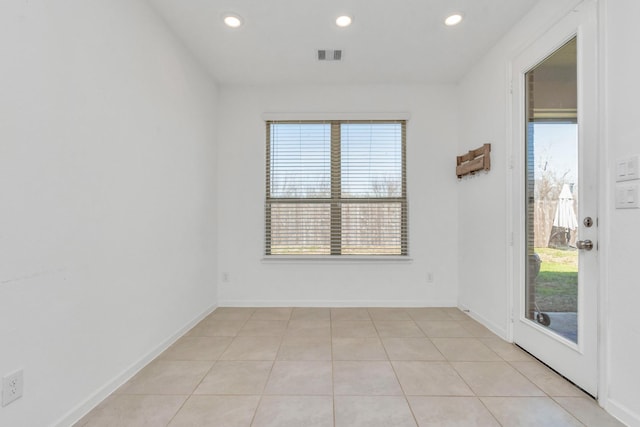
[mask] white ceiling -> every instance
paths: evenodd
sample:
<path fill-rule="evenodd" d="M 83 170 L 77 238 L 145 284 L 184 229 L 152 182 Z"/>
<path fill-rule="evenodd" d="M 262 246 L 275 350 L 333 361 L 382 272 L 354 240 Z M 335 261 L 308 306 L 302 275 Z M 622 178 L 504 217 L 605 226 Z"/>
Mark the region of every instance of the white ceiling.
<path fill-rule="evenodd" d="M 377 84 L 400 83 L 449 83 L 458 81 L 472 65 L 539 0 L 149 0 L 175 32 L 208 69 L 220 84 Z M 316 49 L 343 49 L 343 61 L 323 63 L 316 60 Z M 233 12 L 244 18 L 244 26 L 234 30 L 223 26 L 222 17 L 223 12 Z M 449 13 L 462 10 L 466 19 L 456 27 L 446 27 L 442 21 Z M 355 19 L 349 28 L 338 28 L 334 19 L 341 14 L 349 14 Z"/>

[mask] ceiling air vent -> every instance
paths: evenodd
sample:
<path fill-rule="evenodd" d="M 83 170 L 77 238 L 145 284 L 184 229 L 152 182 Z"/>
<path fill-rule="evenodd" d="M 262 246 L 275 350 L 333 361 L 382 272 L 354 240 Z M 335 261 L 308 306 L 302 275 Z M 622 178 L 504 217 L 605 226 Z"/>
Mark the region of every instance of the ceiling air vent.
<path fill-rule="evenodd" d="M 317 52 L 317 59 L 320 61 L 341 61 L 342 59 L 342 50 L 319 49 Z"/>

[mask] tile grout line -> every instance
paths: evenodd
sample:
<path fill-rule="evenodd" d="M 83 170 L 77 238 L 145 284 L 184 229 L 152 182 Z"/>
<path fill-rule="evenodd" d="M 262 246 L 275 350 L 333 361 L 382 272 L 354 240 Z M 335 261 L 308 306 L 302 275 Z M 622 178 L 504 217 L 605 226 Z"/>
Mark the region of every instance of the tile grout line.
<path fill-rule="evenodd" d="M 476 392 L 455 368 L 449 359 L 445 357 L 445 361 L 462 381 L 469 389 L 473 393 L 473 397 L 474 397 L 486 408 L 488 412 L 495 421 L 501 426 L 503 426 L 491 410 L 487 406 L 481 398 Z"/>
<path fill-rule="evenodd" d="M 482 401 L 481 397 L 488 398 L 502 398 L 523 399 L 549 399 L 574 419 L 582 426 L 587 426 L 582 422 L 574 415 L 557 402 L 553 397 L 549 396 L 482 396 L 477 398 L 484 404 L 484 401 Z M 487 408 L 493 416 L 493 412 L 487 407 Z M 502 425 L 499 421 L 497 422 Z"/>
<path fill-rule="evenodd" d="M 483 405 L 489 412 L 500 426 L 504 425 L 499 421 L 494 413 L 486 404 L 482 399 L 483 397 L 486 398 L 498 397 L 503 398 L 549 398 L 555 402 L 555 399 L 527 377 L 508 361 L 503 358 L 503 357 L 496 353 L 507 365 L 513 369 L 527 381 L 542 392 L 545 396 L 515 396 L 511 395 L 497 396 L 479 396 L 471 387 L 467 382 L 460 374 L 452 363 L 450 363 L 452 368 L 460 377 L 470 389 L 474 394 L 474 395 Z M 576 417 L 556 402 L 562 409 L 574 418 Z M 496 362 L 486 361 L 484 362 L 480 361 L 475 362 L 466 362 L 469 363 L 494 363 Z M 577 421 L 582 424 L 578 419 Z M 447 359 L 448 363 L 450 361 Z"/>
<path fill-rule="evenodd" d="M 209 369 L 201 379 L 179 408 L 167 423 L 168 427 L 171 423 L 184 407 L 189 400 L 194 396 L 193 392 L 194 393 L 217 364 L 222 356 L 227 350 L 231 345 L 237 336 L 237 331 L 236 334 L 225 348 L 220 354 Z M 238 330 L 242 329 L 249 319 L 250 317 L 249 315 L 242 325 Z M 213 314 L 216 310 L 196 325 L 195 324 L 194 328 L 198 326 L 201 322 L 205 320 Z M 190 332 L 189 330 L 185 335 Z"/>
<path fill-rule="evenodd" d="M 584 425 L 577 417 L 562 405 L 551 395 L 535 383 L 527 376 L 523 373 L 515 366 L 510 362 L 506 361 L 508 364 L 528 381 L 545 394 L 545 396 L 505 396 L 508 397 L 541 397 L 549 399 L 557 405 L 564 411 L 577 421 L 579 424 Z M 566 381 L 564 378 L 560 377 L 562 380 Z M 532 361 L 531 363 L 537 363 Z M 559 395 L 555 397 L 560 397 Z M 552 373 L 556 373 L 552 371 Z"/>
<path fill-rule="evenodd" d="M 486 404 L 482 399 L 481 397 L 477 395 L 474 390 L 474 394 L 476 398 L 488 412 L 491 416 L 499 425 L 504 427 L 504 426 L 498 419 L 496 415 Z M 491 349 L 489 350 L 493 351 L 496 355 L 497 353 L 498 357 L 507 363 L 508 363 L 510 367 L 512 365 L 507 361 L 499 354 Z M 486 344 L 482 343 L 484 345 L 489 348 Z M 467 384 L 469 386 L 470 390 L 472 388 Z M 483 342 L 479 340 L 478 338 L 478 341 Z M 455 370 L 455 367 L 452 368 Z M 464 379 L 462 380 L 466 382 Z"/>
<path fill-rule="evenodd" d="M 420 426 L 419 425 L 417 418 L 411 405 L 404 389 L 393 364 L 390 358 L 381 336 L 379 336 L 379 332 L 374 321 L 374 327 L 378 333 L 378 337 L 381 343 L 387 357 L 389 365 L 390 365 L 395 377 L 402 392 L 402 396 L 412 416 L 416 426 Z M 424 333 L 417 323 L 416 322 L 416 326 Z M 409 317 L 411 318 L 408 312 Z"/>
<path fill-rule="evenodd" d="M 401 308 L 402 312 L 407 314 L 411 320 L 425 336 L 419 338 L 424 338 L 432 344 L 438 354 L 442 356 L 444 360 L 436 361 L 441 363 L 444 361 L 456 374 L 459 378 L 470 390 L 473 398 L 479 400 L 482 406 L 495 421 L 498 425 L 504 426 L 483 400 L 484 398 L 529 399 L 533 398 L 538 399 L 547 399 L 551 402 L 559 409 L 582 426 L 587 425 L 558 401 L 558 399 L 565 397 L 580 399 L 584 399 L 586 396 L 560 395 L 552 395 L 537 384 L 527 375 L 516 366 L 521 361 L 515 360 L 507 360 L 508 356 L 504 356 L 496 351 L 483 341 L 483 338 L 492 338 L 474 335 L 479 331 L 473 332 L 461 325 L 463 329 L 473 334 L 472 339 L 479 342 L 493 354 L 497 356 L 499 360 L 494 361 L 464 360 L 449 360 L 440 350 L 435 344 L 432 339 L 409 312 L 407 308 Z M 456 368 L 453 364 L 458 362 L 467 363 L 504 363 L 521 377 L 534 388 L 540 391 L 543 394 L 538 396 L 526 395 L 516 396 L 509 394 L 503 396 L 493 395 L 480 396 L 471 387 L 467 381 Z M 213 362 L 197 383 L 191 392 L 187 394 L 130 393 L 118 393 L 119 396 L 173 396 L 185 398 L 173 415 L 171 416 L 166 425 L 170 425 L 185 408 L 190 399 L 200 396 L 250 396 L 259 397 L 251 419 L 251 425 L 254 425 L 258 411 L 262 404 L 265 396 L 289 396 L 294 397 L 307 396 L 304 394 L 280 394 L 266 395 L 265 393 L 285 340 L 287 336 L 287 332 L 291 326 L 296 308 L 290 308 L 288 319 L 286 321 L 286 327 L 283 334 L 279 335 L 279 344 L 275 353 L 273 360 L 265 360 L 272 363 L 259 396 L 255 394 L 204 393 L 202 394 L 195 394 L 195 392 L 216 367 L 222 362 L 221 357 L 239 336 L 240 331 L 251 319 L 253 315 L 257 312 L 257 308 L 250 308 L 251 312 L 243 321 L 241 326 L 236 332 L 234 336 L 215 336 L 202 335 L 202 337 L 213 338 L 232 338 L 220 353 L 216 359 L 210 360 L 176 359 L 166 360 L 168 362 L 176 361 L 181 362 Z M 407 395 L 397 373 L 394 364 L 389 355 L 389 350 L 385 344 L 379 328 L 371 312 L 376 309 L 370 308 L 364 308 L 376 334 L 375 336 L 382 347 L 387 359 L 385 360 L 391 367 L 405 402 L 408 406 L 411 414 L 416 425 L 419 425 L 417 417 L 409 401 L 409 397 L 453 397 L 464 398 L 464 396 L 446 395 Z M 336 396 L 335 389 L 335 349 L 333 343 L 334 336 L 333 324 L 339 320 L 334 320 L 332 308 L 328 308 L 329 312 L 329 330 L 331 362 L 331 386 L 332 390 L 330 395 L 312 395 L 315 396 L 324 396 L 332 398 L 332 407 L 333 425 L 336 426 L 336 397 L 348 396 L 361 397 L 400 397 L 395 394 L 383 394 L 379 395 L 361 394 L 348 394 Z M 415 339 L 419 337 L 388 336 L 383 338 Z M 362 357 L 351 360 L 357 362 L 374 362 L 377 360 L 362 360 Z M 86 418 L 83 424 L 78 424 L 78 427 L 88 425 L 90 418 Z M 379 313 L 383 317 L 380 321 L 389 321 L 389 319 L 385 319 L 385 312 Z M 407 361 L 426 362 L 433 362 L 430 360 L 409 360 Z M 455 319 L 451 319 L 456 323 L 461 324 L 463 320 Z M 458 338 L 462 339 L 467 337 L 436 337 L 439 338 Z M 528 361 L 527 359 L 526 363 L 541 363 L 535 360 Z M 257 320 L 283 320 L 285 319 L 259 319 Z M 207 319 L 210 315 L 197 324 L 194 328 Z M 187 331 L 180 339 L 188 335 L 190 331 Z M 567 380 L 559 376 L 559 380 L 565 381 Z M 365 339 L 368 337 L 352 337 Z M 397 334 L 402 335 L 402 329 Z M 346 319 L 340 320 L 350 320 L 348 315 Z M 353 316 L 358 320 L 365 320 L 356 318 L 359 316 Z M 217 319 L 221 321 L 228 320 L 223 318 L 224 319 Z M 117 396 L 114 392 L 110 396 Z M 245 361 L 255 361 L 253 360 L 245 359 Z M 554 371 L 552 375 L 558 375 Z M 237 360 L 235 361 L 241 362 L 244 360 Z M 161 357 L 162 353 L 155 360 Z M 320 319 L 310 319 L 315 321 Z M 449 313 L 441 313 L 448 315 Z M 534 374 L 533 378 L 537 378 Z"/>
<path fill-rule="evenodd" d="M 329 313 L 330 323 L 330 341 L 331 359 L 332 393 L 332 416 L 333 426 L 336 427 L 336 406 L 335 385 L 335 366 L 334 361 L 335 361 L 333 345 L 333 317 L 331 314 L 331 308 Z"/>
<path fill-rule="evenodd" d="M 497 424 L 502 425 L 493 414 L 482 400 L 471 387 L 468 383 L 460 374 L 455 368 L 449 359 L 442 353 L 438 347 L 432 340 L 427 331 L 423 330 L 419 324 L 419 327 L 425 334 L 429 340 L 434 346 L 439 353 L 443 356 L 444 360 L 451 368 L 462 381 L 469 389 L 473 393 L 473 397 L 479 401 L 488 412 L 491 417 L 495 420 Z M 461 321 L 452 317 L 445 313 L 454 321 L 459 324 Z M 468 332 L 473 333 L 464 327 L 464 325 L 459 325 Z M 439 396 L 442 397 L 453 397 L 449 395 Z M 467 338 L 465 337 L 449 337 L 452 338 Z M 445 337 L 432 337 L 435 338 L 447 338 Z M 496 353 L 496 355 L 502 359 L 502 357 Z M 494 353 L 495 353 L 492 349 L 488 349 Z M 438 396 L 428 396 L 431 397 L 440 397 Z M 465 397 L 463 396 L 457 396 L 460 397 Z"/>
<path fill-rule="evenodd" d="M 277 359 L 281 349 L 284 338 L 284 333 L 280 338 L 280 343 L 273 359 L 271 369 L 270 369 L 265 382 L 257 404 L 252 417 L 249 425 L 252 426 L 254 425 L 257 414 L 260 408 L 264 398 L 266 389 L 270 379 Z M 285 328 L 285 334 L 289 326 L 293 312 L 293 307 L 288 318 L 287 323 L 287 328 Z"/>
<path fill-rule="evenodd" d="M 584 397 L 568 396 L 549 396 L 552 400 L 564 410 L 568 413 L 580 423 L 585 426 L 587 425 L 580 420 L 576 418 L 578 417 L 575 415 L 566 408 L 559 402 L 558 402 L 556 398 L 561 397 L 559 398 L 565 397 L 580 399 L 588 399 Z"/>

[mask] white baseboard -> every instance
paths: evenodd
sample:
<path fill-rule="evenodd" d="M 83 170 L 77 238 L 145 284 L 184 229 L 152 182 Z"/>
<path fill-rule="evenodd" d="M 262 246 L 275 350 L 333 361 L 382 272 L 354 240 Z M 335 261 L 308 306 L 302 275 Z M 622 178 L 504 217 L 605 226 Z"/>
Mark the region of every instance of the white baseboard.
<path fill-rule="evenodd" d="M 457 307 L 457 301 L 453 300 L 430 300 L 426 301 L 414 300 L 222 300 L 218 302 L 220 307 L 408 307 Z"/>
<path fill-rule="evenodd" d="M 502 327 L 489 320 L 475 312 L 471 310 L 463 304 L 459 304 L 459 308 L 468 314 L 472 318 L 480 323 L 487 328 L 492 332 L 497 335 L 503 339 L 508 341 L 507 335 L 507 331 Z"/>
<path fill-rule="evenodd" d="M 616 400 L 607 399 L 604 403 L 604 409 L 623 423 L 629 427 L 640 427 L 640 415 L 631 410 L 625 406 L 615 401 Z"/>
<path fill-rule="evenodd" d="M 52 426 L 61 427 L 67 427 L 72 425 L 78 421 L 87 414 L 101 402 L 132 377 L 139 371 L 159 355 L 205 317 L 218 307 L 216 305 L 212 305 L 174 333 L 145 355 L 132 364 L 126 369 L 93 393 L 85 400 L 73 408 L 66 414 L 57 421 L 52 424 Z"/>

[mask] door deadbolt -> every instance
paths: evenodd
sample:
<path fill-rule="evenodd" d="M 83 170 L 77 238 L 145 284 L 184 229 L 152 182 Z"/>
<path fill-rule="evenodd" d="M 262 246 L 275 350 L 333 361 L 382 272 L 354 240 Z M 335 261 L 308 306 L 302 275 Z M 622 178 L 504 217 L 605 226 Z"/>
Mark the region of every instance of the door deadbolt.
<path fill-rule="evenodd" d="M 591 217 L 586 217 L 585 219 L 584 217 L 583 223 L 585 227 L 589 228 L 593 226 L 593 221 Z"/>

